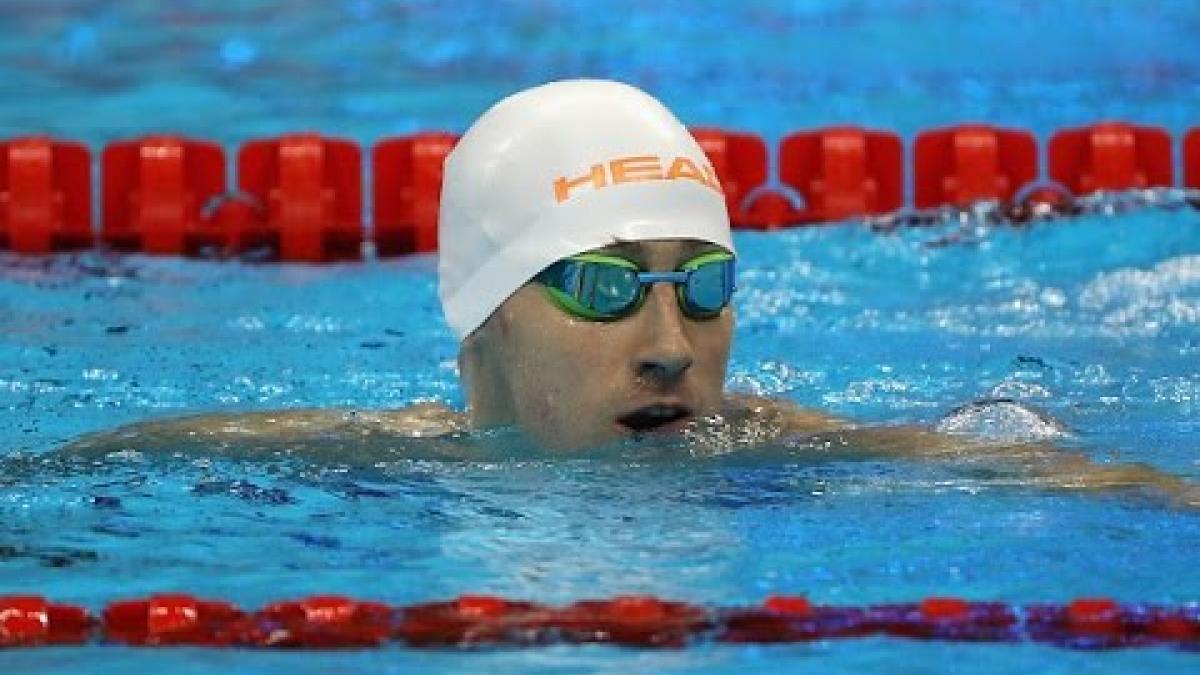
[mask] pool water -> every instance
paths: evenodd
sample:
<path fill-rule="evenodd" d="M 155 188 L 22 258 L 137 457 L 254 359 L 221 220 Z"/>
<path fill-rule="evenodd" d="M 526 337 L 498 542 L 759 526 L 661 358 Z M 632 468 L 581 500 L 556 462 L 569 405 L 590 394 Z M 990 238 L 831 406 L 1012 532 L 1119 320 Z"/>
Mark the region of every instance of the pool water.
<path fill-rule="evenodd" d="M 704 457 L 641 451 L 550 459 L 410 460 L 403 440 L 378 461 L 363 461 L 350 441 L 344 459 L 306 459 L 281 448 L 217 448 L 116 455 L 85 463 L 61 458 L 54 450 L 87 432 L 192 413 L 307 407 L 391 408 L 429 399 L 461 407 L 453 340 L 438 311 L 432 256 L 317 267 L 88 254 L 0 259 L 0 589 L 34 593 L 96 609 L 115 599 L 177 589 L 248 606 L 321 591 L 407 604 L 479 591 L 552 603 L 645 592 L 710 605 L 752 604 L 771 593 L 805 593 L 816 602 L 866 604 L 945 594 L 1022 603 L 1106 594 L 1120 600 L 1180 603 L 1200 599 L 1200 515 L 1138 489 L 1106 493 L 1046 490 L 961 462 L 839 460 L 785 449 Z M 164 128 L 226 142 L 309 127 L 370 143 L 381 136 L 433 128 L 461 129 L 492 99 L 527 84 L 574 74 L 618 77 L 648 87 L 688 121 L 754 130 L 773 140 L 790 130 L 838 122 L 885 126 L 903 134 L 969 119 L 1024 126 L 1038 133 L 1112 116 L 1159 124 L 1176 134 L 1195 123 L 1200 84 L 1195 3 L 840 2 L 736 7 L 733 3 L 528 3 L 503 14 L 494 3 L 347 2 L 175 3 L 17 0 L 0 9 L 0 78 L 7 82 L 0 136 L 44 130 L 93 144 Z M 735 237 L 741 259 L 730 389 L 785 398 L 867 423 L 934 423 L 956 406 L 985 397 L 1011 397 L 1049 412 L 1073 431 L 1057 442 L 1098 462 L 1142 462 L 1199 482 L 1200 211 L 1148 210 L 1043 223 L 1021 230 L 948 226 L 881 234 L 857 224 Z M 560 646 L 526 650 L 281 653 L 127 649 L 110 646 L 6 651 L 0 661 L 12 669 L 123 672 L 149 666 L 180 672 L 245 671 L 737 672 L 789 669 L 988 672 L 1191 671 L 1196 655 L 1160 649 L 1085 654 L 1036 645 L 965 645 L 876 639 L 739 648 L 702 642 L 679 652 Z"/>
<path fill-rule="evenodd" d="M 228 459 L 223 449 L 110 457 L 93 463 L 66 462 L 47 452 L 85 431 L 197 411 L 237 411 L 305 406 L 391 407 L 422 399 L 462 404 L 453 365 L 455 344 L 437 313 L 431 257 L 340 266 L 253 265 L 84 254 L 41 259 L 8 258 L 2 267 L 5 433 L 9 456 L 2 499 L 5 585 L 99 608 L 108 600 L 175 589 L 249 605 L 329 591 L 405 604 L 480 591 L 555 603 L 637 591 L 720 606 L 755 603 L 769 593 L 802 592 L 824 603 L 867 604 L 945 594 L 1019 602 L 1108 594 L 1122 600 L 1185 602 L 1200 597 L 1195 567 L 1200 517 L 1144 492 L 1084 493 L 1024 487 L 1010 474 L 983 475 L 960 464 L 833 460 L 802 451 L 695 458 L 685 454 L 453 461 L 405 460 L 402 440 L 378 462 L 303 459 L 272 447 L 258 460 Z M 1200 381 L 1190 367 L 1200 346 L 1200 231 L 1196 212 L 1146 212 L 1043 224 L 1026 231 L 978 231 L 972 243 L 930 248 L 937 232 L 913 230 L 887 237 L 856 225 L 736 237 L 743 260 L 730 388 L 786 398 L 871 423 L 932 423 L 957 404 L 983 397 L 1010 396 L 1049 411 L 1076 432 L 1062 443 L 1099 461 L 1138 461 L 1200 480 L 1194 440 Z M 783 648 L 700 647 L 666 655 L 586 648 L 452 656 L 408 652 L 295 658 L 248 654 L 246 667 L 312 669 L 335 663 L 395 667 L 528 667 L 742 670 L 762 659 L 813 662 L 835 671 L 878 663 L 968 656 L 980 671 L 1006 671 L 1027 659 L 1121 671 L 1134 659 L 1182 669 L 1195 657 L 1169 652 L 1081 656 L 1043 647 L 954 646 L 868 640 Z M 6 654 L 32 666 L 112 658 L 103 647 Z M 209 666 L 230 657 L 204 655 Z"/>

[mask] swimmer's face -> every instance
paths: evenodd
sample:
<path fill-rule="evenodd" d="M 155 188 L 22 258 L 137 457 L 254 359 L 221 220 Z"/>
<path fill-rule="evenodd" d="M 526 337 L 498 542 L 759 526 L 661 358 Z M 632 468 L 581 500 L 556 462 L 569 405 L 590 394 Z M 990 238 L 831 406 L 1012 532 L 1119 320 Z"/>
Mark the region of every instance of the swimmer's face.
<path fill-rule="evenodd" d="M 692 319 L 681 310 L 674 285 L 660 282 L 649 287 L 645 301 L 633 314 L 612 322 L 589 321 L 571 316 L 552 301 L 541 284 L 531 281 L 504 302 L 482 327 L 464 341 L 460 358 L 472 421 L 477 426 L 513 425 L 546 448 L 577 448 L 595 445 L 635 434 L 679 431 L 691 418 L 719 409 L 733 329 L 733 308 L 727 307 L 713 319 Z M 720 249 L 715 245 L 689 240 L 662 240 L 625 243 L 597 250 L 634 261 L 644 270 L 671 271 L 700 254 Z"/>

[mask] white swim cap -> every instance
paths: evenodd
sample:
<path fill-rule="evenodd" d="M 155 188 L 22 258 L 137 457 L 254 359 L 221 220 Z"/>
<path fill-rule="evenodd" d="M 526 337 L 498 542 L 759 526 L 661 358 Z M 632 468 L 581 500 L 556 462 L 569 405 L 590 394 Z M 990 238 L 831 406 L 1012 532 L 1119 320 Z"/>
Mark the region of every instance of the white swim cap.
<path fill-rule="evenodd" d="M 448 323 L 461 340 L 480 326 L 507 298 L 547 266 L 567 256 L 624 241 L 664 239 L 698 239 L 733 250 L 726 205 L 713 168 L 690 133 L 659 101 L 631 86 L 611 81 L 576 80 L 551 83 L 520 92 L 495 104 L 466 132 L 446 160 L 439 218 L 439 294 Z"/>

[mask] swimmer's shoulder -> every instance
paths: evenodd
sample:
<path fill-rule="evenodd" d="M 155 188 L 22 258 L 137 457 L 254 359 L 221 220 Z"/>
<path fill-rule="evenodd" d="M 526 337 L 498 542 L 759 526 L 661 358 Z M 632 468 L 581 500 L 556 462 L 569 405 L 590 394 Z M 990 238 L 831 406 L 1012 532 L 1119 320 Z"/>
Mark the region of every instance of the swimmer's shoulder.
<path fill-rule="evenodd" d="M 769 428 L 772 432 L 770 436 L 793 446 L 819 448 L 826 454 L 833 447 L 844 456 L 885 457 L 923 456 L 930 457 L 959 452 L 971 444 L 967 441 L 939 433 L 927 427 L 911 425 L 862 425 L 826 412 L 802 407 L 789 400 L 746 394 L 726 396 L 726 405 L 735 420 L 741 414 L 760 429 Z"/>
<path fill-rule="evenodd" d="M 382 410 L 367 410 L 343 408 L 321 408 L 278 410 L 241 413 L 225 413 L 203 414 L 173 419 L 144 422 L 131 427 L 149 433 L 180 433 L 208 436 L 274 437 L 283 439 L 344 431 L 382 432 L 405 436 L 423 437 L 440 435 L 462 431 L 466 425 L 465 415 L 439 403 L 423 402 L 396 409 Z"/>
<path fill-rule="evenodd" d="M 462 433 L 470 430 L 470 422 L 466 413 L 437 402 L 423 402 L 410 405 L 403 408 L 377 411 L 356 411 L 354 415 L 356 424 L 367 426 L 382 432 L 409 437 L 434 437 Z"/>
<path fill-rule="evenodd" d="M 294 409 L 237 413 L 210 413 L 141 422 L 83 436 L 62 449 L 75 454 L 91 455 L 130 450 L 146 451 L 239 446 L 264 446 L 282 444 L 389 438 L 419 439 L 444 437 L 468 430 L 466 414 L 439 403 L 426 402 L 388 410 L 328 409 Z"/>
<path fill-rule="evenodd" d="M 779 430 L 780 435 L 811 434 L 845 430 L 854 426 L 849 421 L 819 410 L 804 408 L 789 400 L 742 393 L 725 395 L 724 408 L 729 412 L 746 414 L 761 419 L 769 419 Z"/>

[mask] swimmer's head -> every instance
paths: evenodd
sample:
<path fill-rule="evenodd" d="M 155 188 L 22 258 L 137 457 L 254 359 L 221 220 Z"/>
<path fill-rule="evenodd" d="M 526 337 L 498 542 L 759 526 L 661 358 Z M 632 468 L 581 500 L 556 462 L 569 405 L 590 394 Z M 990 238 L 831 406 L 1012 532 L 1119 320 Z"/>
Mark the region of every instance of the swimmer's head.
<path fill-rule="evenodd" d="M 725 202 L 713 168 L 686 128 L 661 103 L 635 88 L 617 82 L 583 80 L 552 83 L 515 94 L 492 107 L 463 136 L 447 160 L 441 204 L 439 243 L 440 295 L 448 323 L 462 341 L 460 361 L 472 421 L 478 425 L 515 425 L 544 446 L 575 447 L 603 442 L 635 431 L 668 427 L 719 407 L 732 330 L 732 310 L 699 313 L 676 284 L 664 283 L 642 286 L 646 293 L 616 316 L 588 316 L 547 290 L 546 270 L 559 261 L 586 252 L 598 252 L 627 260 L 643 271 L 673 271 L 733 250 Z"/>

